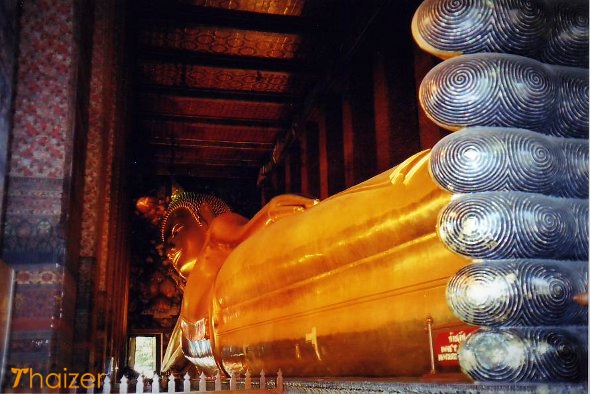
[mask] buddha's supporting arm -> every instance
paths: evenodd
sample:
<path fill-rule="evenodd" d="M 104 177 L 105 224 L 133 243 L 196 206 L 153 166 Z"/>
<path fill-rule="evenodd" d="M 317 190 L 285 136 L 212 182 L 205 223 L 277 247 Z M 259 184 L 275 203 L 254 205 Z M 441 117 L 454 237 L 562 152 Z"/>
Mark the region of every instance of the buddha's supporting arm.
<path fill-rule="evenodd" d="M 210 239 L 214 242 L 225 243 L 234 246 L 242 242 L 256 232 L 265 227 L 284 218 L 301 213 L 318 203 L 318 200 L 304 197 L 292 194 L 287 194 L 274 197 L 257 212 L 253 218 L 249 220 L 239 215 L 232 213 L 225 214 L 215 218 L 210 227 Z"/>

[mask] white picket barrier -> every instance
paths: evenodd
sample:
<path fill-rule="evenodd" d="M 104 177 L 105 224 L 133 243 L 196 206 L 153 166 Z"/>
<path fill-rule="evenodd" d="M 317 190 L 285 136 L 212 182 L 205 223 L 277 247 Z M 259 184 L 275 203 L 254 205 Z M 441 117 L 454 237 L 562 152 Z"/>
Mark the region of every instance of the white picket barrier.
<path fill-rule="evenodd" d="M 279 370 L 274 380 L 268 381 L 264 371 L 262 370 L 258 379 L 253 379 L 249 370 L 243 377 L 237 374 L 233 374 L 228 378 L 224 378 L 218 373 L 213 377 L 208 377 L 203 373 L 198 377 L 198 381 L 194 385 L 196 389 L 192 390 L 191 378 L 188 373 L 177 379 L 172 373 L 165 378 L 155 374 L 152 379 L 146 379 L 141 375 L 135 380 L 130 381 L 126 376 L 123 376 L 118 384 L 113 384 L 109 376 L 106 376 L 100 385 L 100 388 L 89 388 L 85 394 L 101 393 L 106 394 L 116 393 L 123 394 L 166 393 L 189 393 L 222 392 L 229 393 L 240 391 L 247 391 L 252 394 L 264 393 L 265 394 L 278 394 L 283 392 L 283 378 L 281 370 Z M 181 386 L 180 392 L 175 390 Z M 168 382 L 163 386 L 164 381 Z"/>

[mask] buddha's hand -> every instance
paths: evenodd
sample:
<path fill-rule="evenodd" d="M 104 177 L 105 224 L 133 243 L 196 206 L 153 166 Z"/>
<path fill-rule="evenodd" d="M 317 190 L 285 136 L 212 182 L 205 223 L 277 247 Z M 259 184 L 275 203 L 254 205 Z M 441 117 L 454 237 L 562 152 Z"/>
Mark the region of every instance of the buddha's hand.
<path fill-rule="evenodd" d="M 292 214 L 300 213 L 308 209 L 317 204 L 320 200 L 305 197 L 293 194 L 286 194 L 273 197 L 263 209 L 265 213 L 265 224 L 269 224 L 277 221 L 284 217 L 294 215 Z"/>

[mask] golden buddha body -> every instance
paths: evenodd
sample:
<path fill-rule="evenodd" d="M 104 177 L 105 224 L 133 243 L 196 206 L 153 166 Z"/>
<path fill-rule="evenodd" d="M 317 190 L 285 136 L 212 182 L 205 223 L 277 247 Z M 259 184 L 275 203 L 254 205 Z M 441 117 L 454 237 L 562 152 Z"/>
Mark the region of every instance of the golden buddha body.
<path fill-rule="evenodd" d="M 448 308 L 445 299 L 445 287 L 449 276 L 468 263 L 468 259 L 452 253 L 441 243 L 436 234 L 437 212 L 450 201 L 451 194 L 442 190 L 433 182 L 428 170 L 428 151 L 412 157 L 398 167 L 321 202 L 290 195 L 276 197 L 250 221 L 228 211 L 206 219 L 187 212 L 187 206 L 170 208 L 163 227 L 164 238 L 172 247 L 174 264 L 184 274 L 192 266 L 185 289 L 181 313 L 174 337 L 176 341 L 167 352 L 165 367 L 171 367 L 179 355 L 178 345 L 189 360 L 206 373 L 218 371 L 233 372 L 282 370 L 286 375 L 309 376 L 341 376 L 348 375 L 379 376 L 417 376 L 431 369 L 429 338 L 426 326 L 427 319 L 433 319 L 435 330 L 447 330 L 463 326 Z M 203 201 L 197 210 L 208 212 L 211 202 Z M 201 248 L 195 246 L 196 239 L 201 243 Z"/>

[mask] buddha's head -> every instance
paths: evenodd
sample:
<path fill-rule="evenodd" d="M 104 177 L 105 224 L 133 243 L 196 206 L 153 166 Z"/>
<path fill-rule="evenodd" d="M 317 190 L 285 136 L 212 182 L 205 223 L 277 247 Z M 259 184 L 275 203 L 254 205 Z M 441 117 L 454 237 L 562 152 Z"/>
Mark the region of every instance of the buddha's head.
<path fill-rule="evenodd" d="M 167 257 L 175 269 L 182 277 L 187 278 L 193 268 L 204 245 L 208 228 L 212 220 L 217 216 L 230 210 L 228 206 L 219 198 L 209 195 L 195 193 L 183 192 L 174 197 L 167 210 L 162 223 L 161 232 Z"/>

